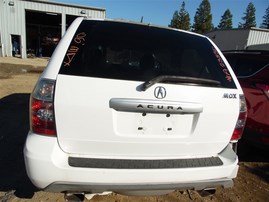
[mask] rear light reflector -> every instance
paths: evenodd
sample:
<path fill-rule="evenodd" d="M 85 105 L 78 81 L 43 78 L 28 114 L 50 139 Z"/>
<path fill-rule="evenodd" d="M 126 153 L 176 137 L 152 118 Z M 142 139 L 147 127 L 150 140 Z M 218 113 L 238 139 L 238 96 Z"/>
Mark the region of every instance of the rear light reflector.
<path fill-rule="evenodd" d="M 56 136 L 56 130 L 54 114 L 54 107 L 53 98 L 55 82 L 56 81 L 44 79 L 39 81 L 34 90 L 32 94 L 30 105 L 31 129 L 34 133 L 51 136 Z"/>
<path fill-rule="evenodd" d="M 247 108 L 245 98 L 243 95 L 238 96 L 240 97 L 240 110 L 238 119 L 232 136 L 231 139 L 231 141 L 236 141 L 240 139 L 242 135 L 246 121 L 247 115 Z"/>

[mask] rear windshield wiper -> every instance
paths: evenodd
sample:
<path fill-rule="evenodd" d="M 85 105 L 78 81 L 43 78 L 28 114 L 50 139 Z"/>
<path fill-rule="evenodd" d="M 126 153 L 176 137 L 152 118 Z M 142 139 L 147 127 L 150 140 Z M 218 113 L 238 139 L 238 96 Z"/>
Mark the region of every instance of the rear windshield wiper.
<path fill-rule="evenodd" d="M 219 81 L 208 79 L 204 79 L 192 77 L 177 76 L 165 75 L 160 75 L 162 76 L 158 76 L 150 80 L 146 81 L 142 84 L 142 91 L 144 91 L 151 87 L 153 85 L 160 82 L 166 82 L 187 83 L 191 83 L 196 85 L 203 84 L 205 85 L 218 87 L 222 85 L 221 84 Z"/>

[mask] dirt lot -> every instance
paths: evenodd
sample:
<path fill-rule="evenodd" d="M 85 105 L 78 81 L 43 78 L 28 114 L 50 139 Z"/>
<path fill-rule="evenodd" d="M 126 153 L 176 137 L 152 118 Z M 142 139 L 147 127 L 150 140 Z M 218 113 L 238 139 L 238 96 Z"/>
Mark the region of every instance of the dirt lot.
<path fill-rule="evenodd" d="M 9 58 L 0 58 L 0 201 L 24 202 L 25 201 L 64 201 L 63 194 L 59 194 L 47 193 L 42 191 L 36 190 L 27 177 L 24 165 L 22 149 L 27 135 L 29 122 L 28 117 L 28 106 L 29 96 L 40 73 L 47 62 L 47 59 L 31 59 L 25 60 Z M 96 196 L 89 201 L 129 202 L 133 202 L 137 201 L 141 202 L 188 201 L 269 201 L 269 158 L 268 151 L 266 152 L 249 146 L 241 140 L 239 147 L 240 168 L 238 176 L 235 180 L 235 187 L 228 189 L 218 188 L 216 194 L 212 197 L 201 198 L 196 192 L 192 191 L 188 192 L 186 191 L 182 193 L 178 191 L 162 196 L 150 197 L 134 197 L 122 196 L 114 193 L 106 196 Z"/>

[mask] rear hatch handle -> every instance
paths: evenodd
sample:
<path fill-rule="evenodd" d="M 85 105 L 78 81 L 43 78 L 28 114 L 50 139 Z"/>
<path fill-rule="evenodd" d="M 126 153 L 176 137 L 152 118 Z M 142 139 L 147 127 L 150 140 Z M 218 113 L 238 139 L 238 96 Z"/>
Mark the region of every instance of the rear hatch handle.
<path fill-rule="evenodd" d="M 215 80 L 198 78 L 192 77 L 179 76 L 169 75 L 162 75 L 160 76 L 154 77 L 153 79 L 146 81 L 142 84 L 141 89 L 143 91 L 145 91 L 149 88 L 155 84 L 160 82 L 179 83 L 187 83 L 193 85 L 204 85 L 209 86 L 220 87 L 221 85 L 221 83 L 220 82 Z"/>
<path fill-rule="evenodd" d="M 201 103 L 184 102 L 170 101 L 151 100 L 145 99 L 122 98 L 111 98 L 109 102 L 109 107 L 117 111 L 125 112 L 146 113 L 170 114 L 198 114 L 203 112 L 203 107 Z"/>

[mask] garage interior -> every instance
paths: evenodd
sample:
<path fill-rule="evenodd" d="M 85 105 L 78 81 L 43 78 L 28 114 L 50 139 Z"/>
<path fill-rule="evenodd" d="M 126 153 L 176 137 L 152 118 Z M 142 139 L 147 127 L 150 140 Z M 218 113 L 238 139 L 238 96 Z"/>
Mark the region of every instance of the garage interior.
<path fill-rule="evenodd" d="M 50 57 L 59 42 L 62 35 L 61 31 L 61 27 L 62 15 L 58 13 L 39 12 L 26 10 L 26 38 L 27 56 L 28 58 L 35 57 Z M 69 26 L 77 16 L 66 15 L 66 30 Z"/>

